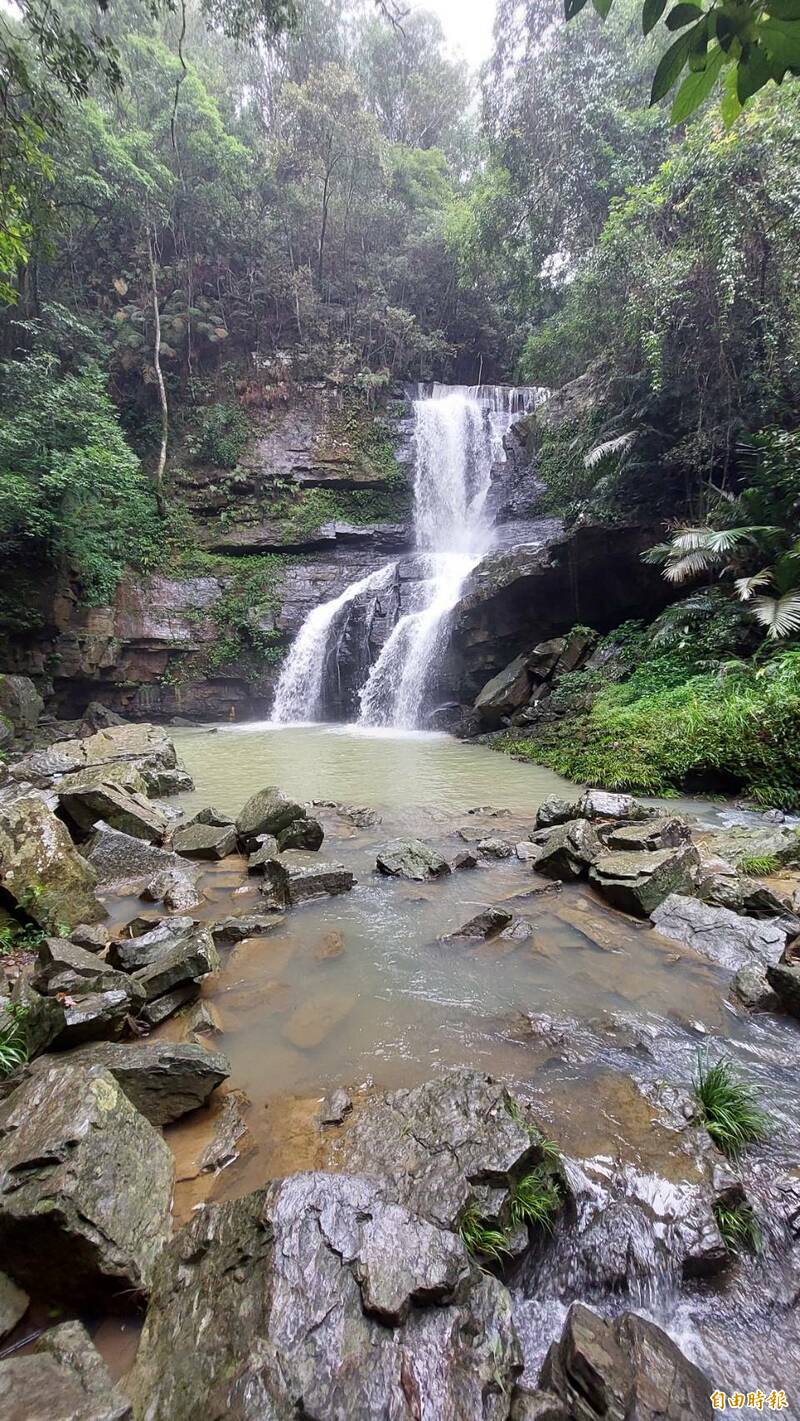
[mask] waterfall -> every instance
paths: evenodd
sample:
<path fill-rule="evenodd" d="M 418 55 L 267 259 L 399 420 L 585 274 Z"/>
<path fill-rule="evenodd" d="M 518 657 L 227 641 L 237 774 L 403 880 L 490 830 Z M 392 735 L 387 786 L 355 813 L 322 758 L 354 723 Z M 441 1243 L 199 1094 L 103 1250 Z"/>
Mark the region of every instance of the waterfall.
<path fill-rule="evenodd" d="M 403 610 L 359 694 L 361 725 L 412 728 L 419 724 L 433 676 L 446 647 L 450 613 L 457 602 L 466 578 L 492 545 L 493 530 L 485 509 L 493 465 L 505 459 L 503 438 L 513 423 L 545 396 L 537 387 L 513 388 L 501 386 L 462 387 L 436 384 L 419 388 L 413 403 L 414 527 L 420 577 L 406 584 Z M 279 722 L 312 721 L 322 717 L 321 699 L 326 663 L 347 606 L 365 592 L 386 589 L 397 574 L 398 564 L 393 562 L 346 588 L 340 596 L 310 612 L 290 650 L 277 687 L 272 719 Z"/>

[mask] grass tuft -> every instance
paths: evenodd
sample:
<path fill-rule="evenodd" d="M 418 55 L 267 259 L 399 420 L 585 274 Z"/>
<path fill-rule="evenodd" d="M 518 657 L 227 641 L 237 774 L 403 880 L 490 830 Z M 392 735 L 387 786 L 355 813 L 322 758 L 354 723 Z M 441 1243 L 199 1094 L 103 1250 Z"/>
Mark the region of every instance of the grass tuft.
<path fill-rule="evenodd" d="M 23 1026 L 29 1008 L 20 1005 L 10 1004 L 4 1007 L 3 1012 L 8 1018 L 7 1024 L 0 1025 L 0 1079 L 7 1077 L 27 1062 L 30 1055 Z"/>
<path fill-rule="evenodd" d="M 726 1246 L 731 1253 L 737 1253 L 745 1249 L 752 1252 L 759 1252 L 762 1246 L 762 1233 L 754 1212 L 749 1204 L 743 1202 L 729 1207 L 719 1202 L 714 1205 L 714 1212 L 720 1233 Z"/>
<path fill-rule="evenodd" d="M 510 1253 L 506 1231 L 492 1225 L 480 1215 L 475 1205 L 470 1205 L 463 1217 L 460 1226 L 461 1237 L 468 1251 L 474 1256 L 491 1259 L 496 1262 L 501 1262 Z"/>
<path fill-rule="evenodd" d="M 752 855 L 742 857 L 737 865 L 743 874 L 754 877 L 765 877 L 776 872 L 780 867 L 780 860 L 774 855 Z"/>
<path fill-rule="evenodd" d="M 706 1056 L 699 1055 L 697 1073 L 693 1081 L 694 1096 L 699 1106 L 705 1127 L 717 1146 L 730 1158 L 737 1159 L 748 1145 L 762 1140 L 768 1135 L 770 1122 L 768 1115 L 759 1108 L 757 1095 L 750 1085 L 738 1078 L 732 1064 L 724 1058 L 709 1066 Z"/>
<path fill-rule="evenodd" d="M 511 1220 L 514 1227 L 525 1224 L 550 1230 L 555 1216 L 559 1209 L 562 1201 L 561 1192 L 556 1178 L 542 1166 L 538 1167 L 517 1181 L 513 1188 L 511 1199 Z"/>

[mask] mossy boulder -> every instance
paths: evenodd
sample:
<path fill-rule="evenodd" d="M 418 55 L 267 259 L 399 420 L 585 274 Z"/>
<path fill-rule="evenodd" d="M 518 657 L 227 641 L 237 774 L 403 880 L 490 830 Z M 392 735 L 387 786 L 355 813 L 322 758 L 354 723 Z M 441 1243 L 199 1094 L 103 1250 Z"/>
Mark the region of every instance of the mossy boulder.
<path fill-rule="evenodd" d="M 74 846 L 66 827 L 41 800 L 30 796 L 0 807 L 0 885 L 27 914 L 46 931 L 54 933 L 82 924 L 97 922 L 107 915 L 95 895 L 96 873 Z"/>

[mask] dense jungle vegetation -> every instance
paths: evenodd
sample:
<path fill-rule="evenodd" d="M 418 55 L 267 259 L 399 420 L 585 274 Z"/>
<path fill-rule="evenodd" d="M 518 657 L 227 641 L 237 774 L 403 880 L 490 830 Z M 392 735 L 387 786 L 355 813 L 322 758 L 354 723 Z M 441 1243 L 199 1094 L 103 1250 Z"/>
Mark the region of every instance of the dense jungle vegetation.
<path fill-rule="evenodd" d="M 633 677 L 563 690 L 573 729 L 567 744 L 558 725 L 520 747 L 576 777 L 660 789 L 711 765 L 765 797 L 794 795 L 800 652 L 800 372 L 800 84 L 800 10 L 795 1 L 703 7 L 614 0 L 589 6 L 558 0 L 498 0 L 493 57 L 476 77 L 449 53 L 434 15 L 355 0 L 174 5 L 156 0 L 63 1 L 52 7 L 32 0 L 0 20 L 2 353 L 0 408 L 0 551 L 5 566 L 59 568 L 86 603 L 107 603 L 125 564 L 148 570 L 179 559 L 190 541 L 175 475 L 184 460 L 235 470 L 254 407 L 278 403 L 303 382 L 326 382 L 367 407 L 396 379 L 521 380 L 556 386 L 580 379 L 568 419 L 545 435 L 538 461 L 548 507 L 568 520 L 637 518 L 652 525 L 654 551 L 677 600 L 655 629 L 639 629 Z M 5 619 L 25 619 L 24 600 L 6 593 Z"/>

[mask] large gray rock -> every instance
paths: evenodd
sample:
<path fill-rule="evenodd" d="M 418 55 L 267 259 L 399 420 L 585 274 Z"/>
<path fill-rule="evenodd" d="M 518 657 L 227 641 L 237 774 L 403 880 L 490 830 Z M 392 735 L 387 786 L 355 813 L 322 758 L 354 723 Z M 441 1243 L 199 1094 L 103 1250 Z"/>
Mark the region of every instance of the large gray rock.
<path fill-rule="evenodd" d="M 553 828 L 536 856 L 534 867 L 537 873 L 559 881 L 572 881 L 586 875 L 591 864 L 603 854 L 604 847 L 593 826 L 585 819 L 574 819 Z"/>
<path fill-rule="evenodd" d="M 162 842 L 168 826 L 167 818 L 144 797 L 112 784 L 100 783 L 93 787 L 73 789 L 59 792 L 59 802 L 63 814 L 80 834 L 89 834 L 100 821 L 122 832 L 152 844 Z"/>
<path fill-rule="evenodd" d="M 738 969 L 731 985 L 731 995 L 738 1002 L 752 1011 L 774 1011 L 780 1009 L 780 999 L 770 986 L 767 977 L 767 965 L 760 961 L 747 963 Z"/>
<path fill-rule="evenodd" d="M 577 811 L 580 816 L 592 820 L 620 820 L 641 821 L 651 816 L 651 811 L 629 795 L 609 792 L 597 789 L 589 789 L 578 802 Z"/>
<path fill-rule="evenodd" d="M 317 819 L 304 817 L 295 821 L 277 834 L 277 846 L 279 853 L 290 849 L 316 851 L 320 848 L 324 838 L 323 828 Z"/>
<path fill-rule="evenodd" d="M 669 895 L 651 914 L 651 920 L 661 934 L 690 947 L 700 955 L 732 972 L 756 960 L 765 963 L 777 962 L 786 945 L 786 932 L 777 922 L 744 917 L 727 909 L 713 906 L 677 892 Z"/>
<path fill-rule="evenodd" d="M 174 851 L 183 857 L 202 860 L 219 860 L 234 852 L 237 845 L 236 827 L 196 824 L 179 828 L 174 833 L 172 843 Z"/>
<path fill-rule="evenodd" d="M 0 1362 L 0 1421 L 130 1421 L 132 1410 L 130 1403 L 115 1387 L 104 1362 L 81 1323 L 71 1320 L 44 1332 L 26 1355 L 14 1355 Z"/>
<path fill-rule="evenodd" d="M 42 1288 L 42 1260 L 47 1259 L 46 1287 L 48 1298 L 73 1305 L 90 1300 L 126 1302 L 147 1291 L 155 1261 L 169 1233 L 173 1170 L 172 1155 L 156 1130 L 133 1106 L 111 1074 L 102 1068 L 89 1069 L 68 1064 L 52 1066 L 20 1086 L 0 1108 L 0 1254 L 12 1278 L 26 1288 Z"/>
<path fill-rule="evenodd" d="M 246 913 L 240 916 L 232 916 L 210 926 L 211 933 L 216 947 L 220 950 L 233 947 L 243 940 L 265 936 L 283 926 L 286 920 L 282 914 L 277 912 Z"/>
<path fill-rule="evenodd" d="M 118 938 L 111 943 L 108 950 L 108 963 L 123 972 L 129 973 L 148 964 L 170 949 L 179 941 L 199 927 L 191 917 L 184 915 L 178 915 L 165 918 L 128 938 Z M 128 925 L 129 932 L 142 921 L 134 919 L 134 925 Z"/>
<path fill-rule="evenodd" d="M 767 981 L 775 993 L 782 1007 L 791 1014 L 800 1018 L 800 965 L 783 962 L 767 966 Z"/>
<path fill-rule="evenodd" d="M 198 872 L 185 859 L 134 837 L 104 826 L 97 831 L 84 850 L 86 859 L 96 874 L 100 887 L 107 892 L 140 891 L 154 875 L 164 872 L 176 872 L 186 876 Z"/>
<path fill-rule="evenodd" d="M 759 880 L 737 874 L 705 873 L 698 884 L 698 894 L 707 902 L 734 912 L 757 918 L 786 917 L 791 916 L 791 907 L 777 893 Z"/>
<path fill-rule="evenodd" d="M 40 799 L 25 797 L 0 807 L 0 886 L 37 923 L 46 931 L 55 933 L 79 924 L 97 922 L 107 914 L 95 896 L 97 877 L 92 867 L 73 845 L 66 827 Z"/>
<path fill-rule="evenodd" d="M 40 716 L 44 708 L 44 703 L 31 679 L 27 676 L 10 674 L 0 674 L 0 720 L 9 723 L 15 736 L 29 736 L 36 727 Z"/>
<path fill-rule="evenodd" d="M 440 940 L 444 942 L 455 942 L 467 940 L 485 940 L 494 936 L 508 926 L 512 920 L 512 913 L 505 909 L 496 907 L 487 907 L 474 916 L 460 928 L 457 932 L 443 936 Z"/>
<path fill-rule="evenodd" d="M 192 1043 L 178 1043 L 164 1040 L 152 1043 L 106 1043 L 86 1046 L 70 1054 L 69 1065 L 101 1066 L 112 1074 L 131 1102 L 153 1125 L 166 1125 L 206 1103 L 212 1092 L 230 1073 L 230 1064 L 223 1054 Z"/>
<path fill-rule="evenodd" d="M 589 878 L 594 887 L 614 906 L 633 915 L 649 916 L 669 895 L 692 891 L 693 873 L 699 862 L 699 856 L 694 845 L 688 844 L 677 848 L 642 853 L 621 851 L 599 857 L 590 867 Z"/>
<path fill-rule="evenodd" d="M 298 861 L 290 854 L 268 859 L 264 866 L 264 880 L 262 890 L 270 905 L 279 909 L 290 907 L 314 898 L 330 895 L 334 896 L 351 890 L 355 882 L 352 872 L 340 865 L 323 862 L 310 865 L 303 860 Z"/>
<path fill-rule="evenodd" d="M 124 989 L 111 989 L 67 999 L 64 1003 L 64 1026 L 54 1044 L 55 1049 L 66 1049 L 94 1041 L 114 1040 L 123 1035 L 132 1017 L 142 1012 L 142 998 L 130 985 Z"/>
<path fill-rule="evenodd" d="M 416 881 L 423 881 L 428 878 L 443 876 L 451 872 L 449 863 L 439 852 L 417 839 L 396 839 L 385 845 L 378 854 L 376 861 L 378 870 L 385 875 Z"/>
<path fill-rule="evenodd" d="M 570 1308 L 560 1340 L 552 1344 L 541 1373 L 540 1386 L 555 1393 L 567 1407 L 571 1421 L 659 1421 L 696 1421 L 713 1415 L 710 1398 L 714 1387 L 707 1377 L 686 1358 L 674 1342 L 653 1323 L 631 1312 L 608 1322 L 579 1302 Z"/>
<path fill-rule="evenodd" d="M 262 834 L 276 835 L 295 821 L 305 817 L 305 807 L 292 801 L 276 786 L 269 786 L 257 792 L 248 799 L 236 819 L 236 828 L 241 839 L 247 843 Z"/>
<path fill-rule="evenodd" d="M 199 905 L 201 899 L 194 882 L 187 874 L 172 870 L 162 870 L 154 875 L 145 886 L 140 895 L 145 901 L 160 902 L 171 912 L 181 912 Z"/>
<path fill-rule="evenodd" d="M 190 774 L 182 768 L 168 769 L 159 768 L 143 765 L 141 771 L 145 784 L 147 794 L 154 798 L 165 798 L 182 793 L 191 792 L 195 787 L 194 782 Z"/>
<path fill-rule="evenodd" d="M 531 679 L 527 667 L 527 659 L 525 655 L 520 655 L 483 686 L 475 700 L 474 707 L 483 722 L 492 725 L 498 724 L 501 720 L 526 703 L 530 695 L 531 687 Z"/>
<path fill-rule="evenodd" d="M 65 1015 L 63 1006 L 53 997 L 41 994 L 35 990 L 25 976 L 20 976 L 14 984 L 9 998 L 0 997 L 0 1034 L 4 1037 L 9 1034 L 22 1039 L 29 1059 L 43 1051 L 59 1036 L 65 1025 Z"/>
<path fill-rule="evenodd" d="M 64 939 L 45 939 L 39 948 L 37 970 L 33 982 L 35 989 L 51 996 L 59 994 L 78 997 L 85 994 L 112 991 L 126 991 L 132 1001 L 143 1001 L 143 996 L 125 973 L 117 970 L 95 953 L 91 953 Z"/>
<path fill-rule="evenodd" d="M 744 859 L 773 859 L 781 865 L 800 865 L 800 836 L 794 829 L 783 826 L 762 825 L 756 828 L 737 826 L 715 831 L 708 837 L 707 844 L 711 851 L 738 867 Z"/>
<path fill-rule="evenodd" d="M 544 800 L 537 810 L 535 824 L 536 829 L 542 829 L 551 828 L 575 819 L 579 813 L 575 803 L 567 801 L 552 794 Z"/>
<path fill-rule="evenodd" d="M 162 947 L 147 964 L 134 972 L 132 979 L 143 991 L 148 1003 L 188 984 L 196 984 L 209 973 L 218 970 L 220 965 L 219 956 L 209 931 L 197 926 L 193 931 Z"/>
<path fill-rule="evenodd" d="M 42 787 L 51 784 L 55 778 L 91 767 L 98 767 L 121 762 L 131 762 L 140 770 L 176 769 L 177 761 L 174 745 L 163 728 L 146 724 L 127 724 L 99 731 L 88 738 L 60 741 L 46 749 L 24 756 L 13 768 L 14 778 Z"/>
<path fill-rule="evenodd" d="M 289 1418 L 300 1415 L 334 1421 L 419 1417 L 439 1421 L 507 1421 L 510 1394 L 522 1364 L 507 1291 L 494 1279 L 473 1269 L 459 1238 L 384 1200 L 373 1182 L 345 1175 L 300 1174 L 232 1203 L 208 1206 L 180 1233 L 162 1257 L 136 1363 L 127 1383 L 136 1408 L 154 1421 L 192 1421 L 204 1415 Z"/>
<path fill-rule="evenodd" d="M 650 851 L 677 846 L 690 842 L 691 834 L 687 821 L 677 816 L 668 816 L 630 825 L 618 825 L 607 835 L 606 842 L 610 850 L 620 850 L 637 852 Z"/>

